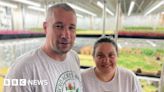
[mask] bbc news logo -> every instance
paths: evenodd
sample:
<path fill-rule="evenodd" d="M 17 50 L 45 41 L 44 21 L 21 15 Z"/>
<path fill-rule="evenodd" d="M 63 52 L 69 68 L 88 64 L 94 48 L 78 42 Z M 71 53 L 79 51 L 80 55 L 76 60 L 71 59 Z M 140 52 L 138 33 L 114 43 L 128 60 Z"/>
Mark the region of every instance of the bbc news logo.
<path fill-rule="evenodd" d="M 46 80 L 33 80 L 19 79 L 4 79 L 4 86 L 21 86 L 34 85 L 34 86 L 37 85 L 48 85 L 48 81 Z"/>

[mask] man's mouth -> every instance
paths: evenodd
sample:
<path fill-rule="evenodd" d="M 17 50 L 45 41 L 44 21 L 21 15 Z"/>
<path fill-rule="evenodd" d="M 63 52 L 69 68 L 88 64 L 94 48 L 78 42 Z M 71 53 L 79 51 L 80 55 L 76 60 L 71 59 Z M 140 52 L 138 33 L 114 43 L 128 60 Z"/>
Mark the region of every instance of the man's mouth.
<path fill-rule="evenodd" d="M 61 44 L 65 44 L 65 45 L 69 43 L 59 43 Z"/>
<path fill-rule="evenodd" d="M 68 43 L 63 42 L 59 43 L 61 46 L 68 46 L 70 44 Z"/>

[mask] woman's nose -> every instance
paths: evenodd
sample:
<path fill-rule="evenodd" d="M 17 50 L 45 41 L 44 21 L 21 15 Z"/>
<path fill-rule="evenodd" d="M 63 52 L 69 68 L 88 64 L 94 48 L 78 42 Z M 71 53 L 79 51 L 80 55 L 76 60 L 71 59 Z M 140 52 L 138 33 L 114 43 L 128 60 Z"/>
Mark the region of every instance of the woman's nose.
<path fill-rule="evenodd" d="M 109 57 L 105 57 L 103 60 L 104 63 L 109 61 L 111 59 Z"/>

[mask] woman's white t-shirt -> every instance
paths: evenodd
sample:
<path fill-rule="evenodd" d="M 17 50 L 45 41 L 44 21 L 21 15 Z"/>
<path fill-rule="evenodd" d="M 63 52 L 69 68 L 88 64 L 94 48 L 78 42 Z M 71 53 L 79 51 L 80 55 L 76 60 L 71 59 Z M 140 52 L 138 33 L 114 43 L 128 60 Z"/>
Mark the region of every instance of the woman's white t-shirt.
<path fill-rule="evenodd" d="M 82 75 L 83 88 L 83 92 L 141 92 L 141 87 L 137 78 L 134 73 L 128 70 L 118 67 L 116 70 L 116 73 L 114 77 L 111 81 L 107 82 L 104 82 L 98 79 L 95 74 L 94 69 L 95 68 L 90 68 L 86 70 L 83 71 L 81 75 Z"/>

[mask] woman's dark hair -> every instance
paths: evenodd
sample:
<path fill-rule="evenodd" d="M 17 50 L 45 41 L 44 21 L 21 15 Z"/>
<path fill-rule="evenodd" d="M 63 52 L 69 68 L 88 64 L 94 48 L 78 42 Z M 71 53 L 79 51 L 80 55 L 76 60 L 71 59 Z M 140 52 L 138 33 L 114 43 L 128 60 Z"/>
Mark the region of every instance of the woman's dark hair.
<path fill-rule="evenodd" d="M 113 39 L 113 37 L 109 36 L 103 36 L 99 38 L 98 39 L 95 43 L 93 47 L 93 51 L 92 55 L 94 56 L 95 54 L 95 50 L 98 44 L 105 43 L 103 42 L 107 43 L 111 43 L 115 48 L 118 56 L 118 47 L 116 43 Z"/>

